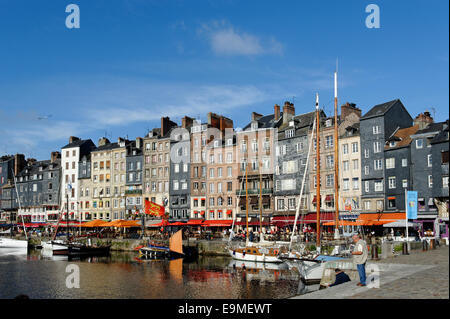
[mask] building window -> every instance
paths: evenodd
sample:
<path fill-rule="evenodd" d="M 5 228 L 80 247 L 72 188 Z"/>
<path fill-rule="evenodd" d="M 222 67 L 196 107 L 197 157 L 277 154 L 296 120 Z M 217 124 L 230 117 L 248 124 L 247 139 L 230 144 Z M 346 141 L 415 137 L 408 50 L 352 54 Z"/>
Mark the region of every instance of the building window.
<path fill-rule="evenodd" d="M 326 157 L 326 163 L 328 164 L 326 164 L 328 168 L 332 168 L 334 165 L 334 156 L 332 155 L 330 155 Z"/>
<path fill-rule="evenodd" d="M 373 132 L 374 136 L 376 134 L 380 134 L 381 130 L 380 132 L 380 126 L 376 125 L 378 126 L 373 126 Z"/>
<path fill-rule="evenodd" d="M 396 187 L 396 177 L 389 177 L 388 180 L 389 185 L 389 189 L 395 189 Z"/>
<path fill-rule="evenodd" d="M 364 167 L 365 175 L 369 175 L 369 166 L 366 166 Z"/>
<path fill-rule="evenodd" d="M 302 150 L 303 152 L 304 147 L 304 143 L 302 142 L 298 143 L 296 145 L 297 152 L 300 153 Z"/>
<path fill-rule="evenodd" d="M 377 141 L 378 142 L 374 142 L 374 153 L 378 153 L 381 152 L 381 143 Z"/>
<path fill-rule="evenodd" d="M 432 167 L 432 156 L 433 155 L 429 154 L 427 156 L 427 161 L 428 167 Z"/>
<path fill-rule="evenodd" d="M 358 190 L 359 188 L 359 178 L 352 178 L 353 188 L 354 190 Z"/>
<path fill-rule="evenodd" d="M 444 164 L 448 164 L 449 162 L 449 151 L 443 151 L 441 154 L 441 163 Z"/>
<path fill-rule="evenodd" d="M 416 139 L 416 149 L 419 149 L 423 148 L 423 141 L 422 139 L 418 139 L 417 141 Z"/>
<path fill-rule="evenodd" d="M 326 175 L 326 186 L 329 187 L 333 186 L 334 184 L 334 175 L 332 174 L 328 175 Z"/>
<path fill-rule="evenodd" d="M 395 168 L 395 158 L 387 158 L 386 161 L 386 169 L 391 169 Z"/>
<path fill-rule="evenodd" d="M 359 161 L 360 160 L 356 159 L 354 160 L 353 161 L 353 170 L 355 170 L 359 169 Z"/>
<path fill-rule="evenodd" d="M 428 175 L 428 187 L 431 188 L 433 187 L 433 182 L 432 175 Z"/>
<path fill-rule="evenodd" d="M 343 161 L 343 169 L 344 171 L 348 171 L 349 169 L 349 161 Z"/>
<path fill-rule="evenodd" d="M 369 155 L 369 151 L 370 150 L 366 149 L 365 148 L 364 153 L 365 158 L 369 158 L 369 157 L 370 153 Z"/>
<path fill-rule="evenodd" d="M 277 204 L 278 210 L 285 210 L 284 199 L 278 199 Z"/>
<path fill-rule="evenodd" d="M 358 153 L 359 151 L 358 144 L 359 143 L 355 142 L 353 143 L 352 144 L 352 153 Z"/>
<path fill-rule="evenodd" d="M 379 160 L 374 160 L 374 170 L 382 170 L 383 166 L 382 163 L 383 163 L 381 159 L 377 159 Z"/>
<path fill-rule="evenodd" d="M 365 210 L 370 210 L 371 208 L 371 202 L 369 201 L 365 201 L 364 204 Z"/>
<path fill-rule="evenodd" d="M 407 179 L 403 179 L 402 182 L 402 186 L 403 188 L 407 188 L 408 186 L 408 180 Z"/>
<path fill-rule="evenodd" d="M 295 133 L 294 129 L 288 129 L 290 130 L 286 130 L 285 133 L 285 138 L 290 138 L 294 137 Z"/>
<path fill-rule="evenodd" d="M 348 154 L 348 144 L 343 144 L 343 154 Z"/>
<path fill-rule="evenodd" d="M 402 159 L 402 167 L 406 167 L 408 162 L 406 158 Z"/>
<path fill-rule="evenodd" d="M 375 191 L 379 192 L 382 191 L 383 191 L 383 182 L 380 180 L 376 181 L 375 182 Z"/>
<path fill-rule="evenodd" d="M 449 176 L 443 176 L 442 178 L 442 182 L 443 188 L 448 188 L 449 186 L 448 187 L 449 183 Z"/>
<path fill-rule="evenodd" d="M 396 204 L 395 197 L 392 197 L 388 198 L 388 208 L 392 208 L 390 209 L 396 208 Z"/>
<path fill-rule="evenodd" d="M 332 148 L 334 144 L 333 143 L 333 136 L 331 135 L 325 137 L 325 143 L 326 141 L 325 146 L 327 148 Z"/>
<path fill-rule="evenodd" d="M 346 178 L 344 179 L 343 180 L 343 190 L 345 191 L 349 190 L 349 180 L 350 179 Z"/>

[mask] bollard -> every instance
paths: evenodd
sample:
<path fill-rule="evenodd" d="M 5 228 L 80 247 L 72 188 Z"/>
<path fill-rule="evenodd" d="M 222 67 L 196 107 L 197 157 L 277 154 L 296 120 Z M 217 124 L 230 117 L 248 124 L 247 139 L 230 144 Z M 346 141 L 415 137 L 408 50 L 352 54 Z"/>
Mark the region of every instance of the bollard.
<path fill-rule="evenodd" d="M 435 240 L 436 239 L 430 239 L 430 249 L 436 249 Z"/>
<path fill-rule="evenodd" d="M 372 246 L 374 246 L 374 254 L 375 258 L 373 259 L 377 260 L 379 259 L 378 254 L 378 247 L 376 244 Z"/>
<path fill-rule="evenodd" d="M 428 244 L 426 240 L 424 239 L 422 242 L 423 247 L 423 251 L 427 251 L 428 249 Z"/>
<path fill-rule="evenodd" d="M 407 242 L 403 242 L 402 249 L 402 253 L 403 255 L 407 255 L 409 254 L 408 251 L 408 244 Z"/>

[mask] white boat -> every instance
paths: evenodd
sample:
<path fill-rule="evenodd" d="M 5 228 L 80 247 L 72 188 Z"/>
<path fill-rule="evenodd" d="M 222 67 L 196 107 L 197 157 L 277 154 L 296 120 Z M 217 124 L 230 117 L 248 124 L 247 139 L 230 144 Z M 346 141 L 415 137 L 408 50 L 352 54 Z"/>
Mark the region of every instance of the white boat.
<path fill-rule="evenodd" d="M 41 242 L 43 251 L 44 251 L 46 255 L 50 253 L 51 251 L 52 255 L 59 255 L 64 254 L 68 252 L 68 245 L 61 240 L 50 240 L 52 241 L 45 242 Z"/>
<path fill-rule="evenodd" d="M 21 240 L 9 238 L 4 238 L 0 237 L 0 248 L 22 248 L 27 249 L 28 247 L 28 241 L 26 240 Z"/>
<path fill-rule="evenodd" d="M 252 262 L 271 263 L 280 263 L 284 262 L 279 258 L 279 250 L 276 248 L 265 247 L 261 247 L 250 245 L 245 246 L 247 247 L 239 248 L 229 248 L 230 255 L 233 259 Z"/>

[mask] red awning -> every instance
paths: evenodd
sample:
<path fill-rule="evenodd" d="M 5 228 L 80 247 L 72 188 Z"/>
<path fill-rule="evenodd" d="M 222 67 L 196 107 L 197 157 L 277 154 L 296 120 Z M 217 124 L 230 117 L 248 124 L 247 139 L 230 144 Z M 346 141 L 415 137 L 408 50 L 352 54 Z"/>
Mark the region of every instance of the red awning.
<path fill-rule="evenodd" d="M 205 220 L 203 224 L 201 225 L 204 227 L 228 227 L 232 225 L 232 220 Z"/>
<path fill-rule="evenodd" d="M 233 214 L 232 213 L 232 210 L 227 210 L 226 214 L 229 215 Z"/>
<path fill-rule="evenodd" d="M 395 200 L 396 197 L 388 197 L 388 200 Z"/>
<path fill-rule="evenodd" d="M 168 226 L 169 224 L 170 223 L 166 220 L 162 220 L 161 222 L 154 224 L 150 224 L 146 226 L 148 227 L 157 227 Z"/>
<path fill-rule="evenodd" d="M 253 220 L 248 223 L 249 226 L 260 226 L 260 224 L 259 220 Z M 236 222 L 236 225 L 240 225 L 239 226 L 243 225 L 247 225 L 246 221 L 239 221 L 241 222 Z M 263 221 L 262 224 L 264 226 L 268 226 L 270 223 L 266 221 Z M 293 222 L 292 223 L 293 225 Z"/>
<path fill-rule="evenodd" d="M 190 219 L 187 223 L 187 225 L 194 225 L 198 226 L 203 224 L 203 220 L 196 219 L 198 220 L 193 219 L 191 221 Z"/>
<path fill-rule="evenodd" d="M 333 196 L 331 195 L 326 195 L 325 200 L 325 202 L 329 202 L 333 201 Z"/>
<path fill-rule="evenodd" d="M 317 196 L 314 196 L 312 203 L 313 203 L 313 204 L 317 202 Z"/>
<path fill-rule="evenodd" d="M 186 224 L 187 223 L 179 222 L 174 222 L 167 225 L 170 226 L 185 226 Z"/>
<path fill-rule="evenodd" d="M 203 215 L 205 214 L 205 211 L 201 211 L 200 214 Z"/>

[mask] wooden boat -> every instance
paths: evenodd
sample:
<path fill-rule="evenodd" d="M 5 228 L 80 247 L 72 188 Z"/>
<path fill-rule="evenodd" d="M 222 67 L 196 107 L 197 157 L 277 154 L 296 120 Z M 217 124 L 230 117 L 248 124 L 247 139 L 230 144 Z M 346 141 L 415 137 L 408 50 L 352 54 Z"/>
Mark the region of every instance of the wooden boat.
<path fill-rule="evenodd" d="M 148 246 L 142 247 L 139 250 L 140 257 L 145 258 L 157 258 L 155 259 L 164 258 L 172 259 L 179 258 L 195 258 L 198 254 L 198 250 L 194 247 L 188 247 L 182 245 L 182 231 L 180 230 L 174 234 L 170 237 L 169 242 L 169 246 L 154 244 L 156 243 L 150 243 Z"/>
<path fill-rule="evenodd" d="M 229 252 L 232 257 L 237 260 L 256 262 L 269 263 L 280 263 L 284 262 L 279 258 L 279 249 L 272 247 L 263 247 L 248 245 L 246 247 L 238 248 L 229 248 Z"/>

